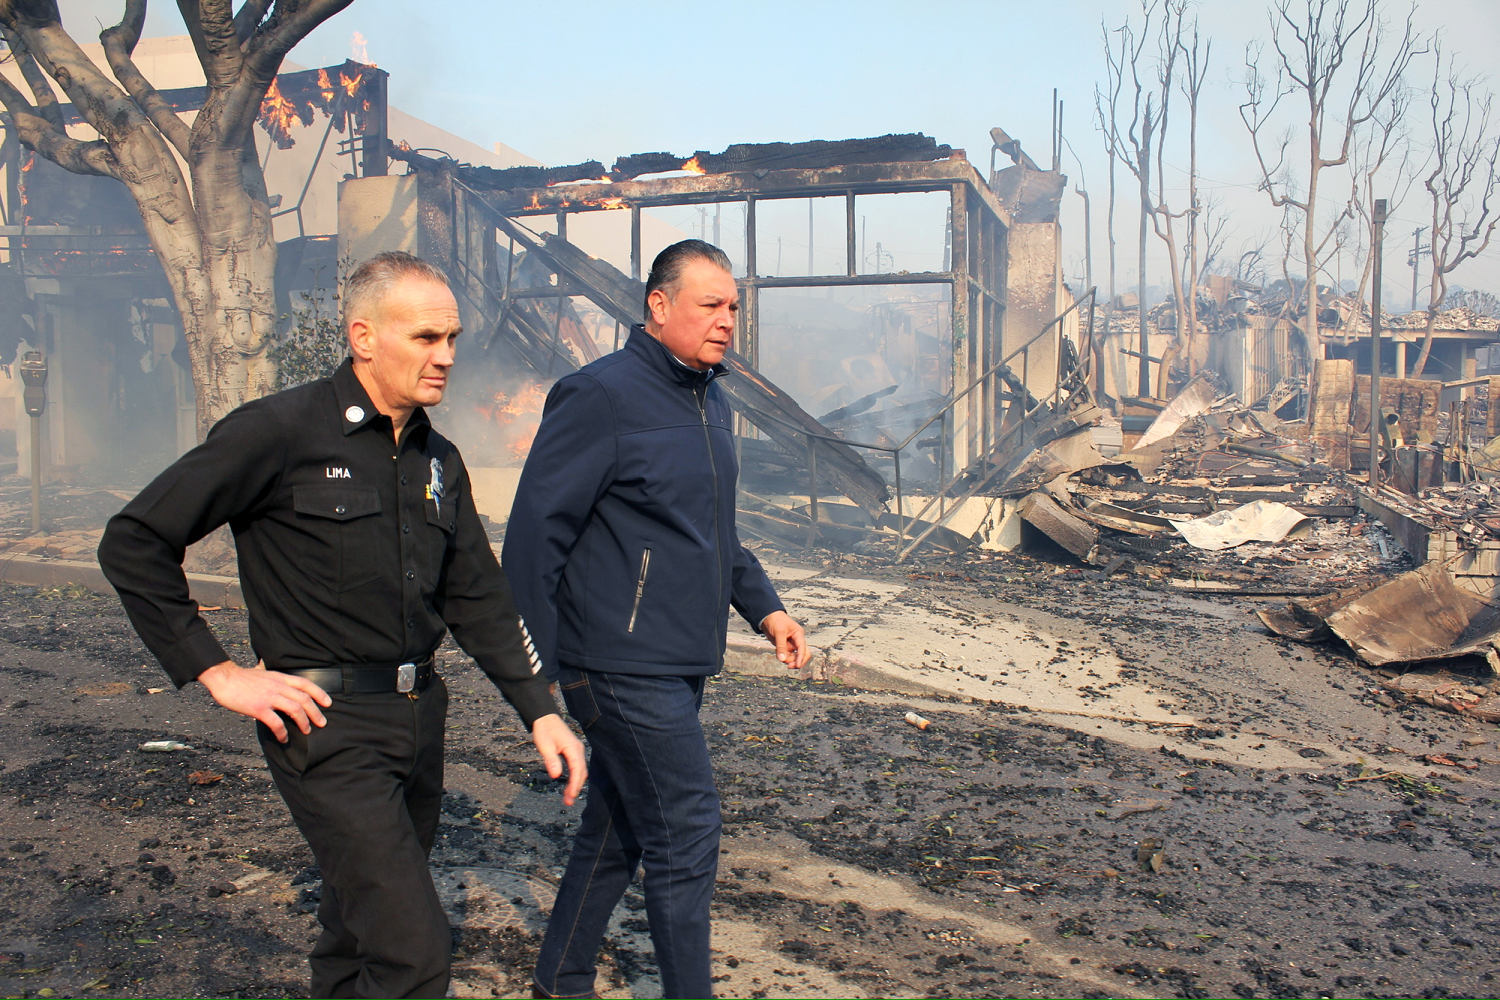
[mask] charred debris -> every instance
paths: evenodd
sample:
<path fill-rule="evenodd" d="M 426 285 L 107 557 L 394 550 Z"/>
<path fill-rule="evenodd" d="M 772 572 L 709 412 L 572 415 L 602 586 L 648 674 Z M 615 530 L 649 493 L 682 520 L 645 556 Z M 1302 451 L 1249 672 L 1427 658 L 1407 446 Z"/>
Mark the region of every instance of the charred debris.
<path fill-rule="evenodd" d="M 1124 355 L 1109 338 L 1137 343 L 1134 317 L 1096 307 L 1091 293 L 1075 297 L 1056 276 L 1057 205 L 1066 179 L 1022 156 L 984 178 L 965 156 L 922 135 L 832 142 L 735 146 L 719 154 L 645 154 L 560 168 L 481 169 L 398 149 L 417 182 L 419 243 L 461 277 L 461 301 L 488 350 L 530 370 L 541 386 L 596 357 L 641 314 L 643 266 L 662 238 L 649 230 L 652 210 L 693 207 L 742 266 L 743 326 L 725 386 L 740 417 L 741 534 L 788 550 L 822 546 L 900 562 L 914 557 L 983 558 L 986 552 L 1027 551 L 1095 581 L 1129 578 L 1161 589 L 1291 600 L 1260 615 L 1270 629 L 1297 641 L 1339 638 L 1402 694 L 1498 720 L 1497 692 L 1460 675 L 1402 675 L 1401 664 L 1451 662 L 1473 673 L 1500 665 L 1500 617 L 1494 610 L 1500 520 L 1492 480 L 1500 464 L 1500 414 L 1488 405 L 1498 380 L 1474 375 L 1449 382 L 1383 377 L 1377 422 L 1371 420 L 1370 378 L 1356 372 L 1361 316 L 1357 304 L 1332 298 L 1319 323 L 1332 329 L 1318 351 L 1308 350 L 1288 295 L 1213 283 L 1203 307 L 1210 349 L 1199 371 L 1168 399 L 1136 399 L 1114 390 L 1133 381 L 1095 360 Z M 934 193 L 946 203 L 943 263 L 927 271 L 881 271 L 856 244 L 862 198 Z M 756 217 L 789 198 L 843 210 L 841 267 L 795 270 L 767 260 Z M 842 357 L 818 355 L 819 327 L 768 307 L 786 290 L 863 291 L 862 336 L 841 341 Z M 822 396 L 783 352 L 789 343 L 846 385 Z M 618 221 L 620 253 L 591 253 L 586 246 L 602 212 Z M 1444 317 L 1462 336 L 1498 338 L 1473 317 Z M 1165 305 L 1149 314 L 1157 335 L 1175 325 Z M 1403 372 L 1414 319 L 1394 338 Z M 1379 474 L 1368 474 L 1372 425 Z"/>

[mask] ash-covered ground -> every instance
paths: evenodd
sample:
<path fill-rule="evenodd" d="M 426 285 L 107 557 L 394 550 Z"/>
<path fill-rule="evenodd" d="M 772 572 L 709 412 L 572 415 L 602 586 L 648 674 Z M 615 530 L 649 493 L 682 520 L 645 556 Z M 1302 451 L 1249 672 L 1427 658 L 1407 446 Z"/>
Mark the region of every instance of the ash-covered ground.
<path fill-rule="evenodd" d="M 831 556 L 839 573 L 885 574 L 967 617 L 1032 621 L 1060 638 L 1057 656 L 1108 645 L 1132 674 L 1199 720 L 1193 727 L 1111 722 L 1109 686 L 1097 691 L 1098 718 L 794 681 L 726 675 L 712 683 L 703 715 L 717 764 L 727 829 L 715 913 L 716 970 L 723 996 L 1484 996 L 1500 993 L 1499 730 L 1421 705 L 1390 705 L 1370 673 L 1337 649 L 1291 645 L 1268 635 L 1242 599 L 1193 599 L 1016 558 L 895 568 Z M 113 599 L 74 588 L 0 587 L 0 716 L 5 746 L 0 785 L 0 992 L 17 996 L 303 995 L 319 875 L 265 774 L 250 723 L 219 710 L 196 685 L 178 694 L 150 660 Z M 476 669 L 452 648 L 444 653 L 452 697 L 445 820 L 432 863 L 454 924 L 456 994 L 522 996 L 574 817 L 536 765 L 511 713 Z M 640 894 L 630 893 L 603 952 L 600 987 L 607 996 L 649 996 L 657 988 Z M 241 612 L 207 613 L 234 653 L 248 657 Z M 193 749 L 151 753 L 138 748 L 152 740 L 177 740 Z M 902 721 L 908 710 L 932 720 L 924 731 Z"/>

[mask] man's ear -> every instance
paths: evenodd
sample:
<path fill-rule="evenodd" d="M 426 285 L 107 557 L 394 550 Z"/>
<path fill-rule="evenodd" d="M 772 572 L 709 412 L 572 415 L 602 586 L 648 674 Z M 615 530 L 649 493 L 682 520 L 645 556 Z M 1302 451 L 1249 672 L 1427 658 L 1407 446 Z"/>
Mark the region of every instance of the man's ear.
<path fill-rule="evenodd" d="M 372 323 L 368 319 L 356 318 L 350 322 L 347 333 L 349 343 L 352 356 L 359 360 L 366 361 L 370 360 L 374 352 L 375 331 Z"/>
<path fill-rule="evenodd" d="M 657 287 L 647 296 L 647 304 L 651 321 L 658 327 L 664 324 L 670 300 L 663 289 Z"/>

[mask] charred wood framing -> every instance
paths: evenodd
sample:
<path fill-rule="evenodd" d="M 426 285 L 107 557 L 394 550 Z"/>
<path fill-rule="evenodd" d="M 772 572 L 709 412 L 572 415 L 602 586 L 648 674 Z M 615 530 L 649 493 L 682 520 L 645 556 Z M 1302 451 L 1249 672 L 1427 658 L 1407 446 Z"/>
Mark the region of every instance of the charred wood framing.
<path fill-rule="evenodd" d="M 825 167 L 864 163 L 888 163 L 945 159 L 952 155 L 953 149 L 919 133 L 846 140 L 815 140 L 797 143 L 781 142 L 731 145 L 718 155 L 699 150 L 687 159 L 667 153 L 652 153 L 621 157 L 610 172 L 612 179 L 625 180 L 644 174 L 686 169 L 707 173 Z"/>
<path fill-rule="evenodd" d="M 735 235 L 714 239 L 741 247 L 736 269 L 742 295 L 737 350 L 725 358 L 737 375 L 723 383 L 735 406 L 769 441 L 742 440 L 792 493 L 807 492 L 810 535 L 828 523 L 817 496 L 829 483 L 877 523 L 890 491 L 881 473 L 892 476 L 899 501 L 906 471 L 938 502 L 913 513 L 902 504 L 894 517 L 907 552 L 942 537 L 953 499 L 1025 469 L 1023 453 L 1079 425 L 1086 372 L 1066 339 L 1085 336 L 1077 307 L 1065 305 L 1056 276 L 1055 220 L 1034 205 L 1054 204 L 1063 180 L 1043 171 L 1025 188 L 998 193 L 961 153 L 918 134 L 833 142 L 747 144 L 685 158 L 665 151 L 622 157 L 605 173 L 592 164 L 498 172 L 468 167 L 414 150 L 394 150 L 450 208 L 451 265 L 484 338 L 502 334 L 545 378 L 584 360 L 555 327 L 560 315 L 547 304 L 582 296 L 621 326 L 639 321 L 643 308 L 643 214 L 651 210 L 737 205 Z M 928 380 L 892 406 L 878 405 L 888 391 L 869 384 L 860 400 L 839 399 L 825 421 L 818 421 L 761 371 L 761 293 L 798 288 L 888 288 L 924 284 L 942 316 L 918 349 L 937 352 Z M 857 198 L 890 195 L 938 195 L 947 208 L 941 265 L 930 270 L 868 268 L 859 243 Z M 843 200 L 842 260 L 826 253 L 822 272 L 788 274 L 756 259 L 765 230 L 757 228 L 760 207 L 793 199 Z M 628 213 L 630 264 L 597 261 L 568 239 L 573 216 L 612 209 Z M 491 233 L 476 244 L 462 220 L 480 215 Z M 1016 211 L 1041 215 L 1025 234 L 1016 235 Z M 796 519 L 765 513 L 781 532 L 800 533 Z M 523 279 L 515 272 L 538 262 L 551 273 Z"/>
<path fill-rule="evenodd" d="M 629 326 L 643 314 L 645 287 L 608 264 L 590 256 L 559 236 L 535 233 L 496 212 L 494 220 L 498 228 L 547 265 L 578 294 L 583 295 L 618 322 Z M 807 449 L 809 433 L 819 439 L 830 437 L 829 431 L 741 356 L 730 350 L 724 359 L 735 376 L 720 383 L 738 410 L 766 434 L 794 453 Z M 883 479 L 846 445 L 833 441 L 817 440 L 822 476 L 874 518 L 882 511 L 889 492 Z M 533 341 L 539 339 L 533 323 L 523 322 Z M 550 359 L 564 357 L 554 350 L 545 355 Z M 522 316 L 519 305 L 511 304 L 516 316 Z"/>

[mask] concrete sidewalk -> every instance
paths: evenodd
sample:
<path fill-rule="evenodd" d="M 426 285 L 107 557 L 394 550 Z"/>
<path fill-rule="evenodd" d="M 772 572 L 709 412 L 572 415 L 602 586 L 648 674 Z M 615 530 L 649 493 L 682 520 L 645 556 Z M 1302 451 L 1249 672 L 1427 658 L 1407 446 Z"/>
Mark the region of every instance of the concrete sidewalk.
<path fill-rule="evenodd" d="M 919 585 L 765 563 L 790 613 L 805 624 L 814 655 L 806 670 L 791 673 L 776 660 L 771 646 L 732 613 L 725 668 L 740 673 L 772 677 L 794 674 L 810 682 L 827 682 L 912 697 L 960 698 L 974 703 L 1007 706 L 1043 716 L 1051 723 L 1139 747 L 1167 746 L 1200 723 L 1178 700 L 1149 685 L 1150 671 L 1132 669 L 1104 636 L 1087 625 L 1046 613 L 1002 605 L 984 617 L 947 605 Z M 94 559 L 98 530 L 37 537 L 0 552 L 0 583 L 47 587 L 78 585 L 106 594 L 113 593 Z M 1233 762 L 1300 768 L 1308 765 L 1292 745 L 1246 755 L 1243 737 L 1232 732 L 1217 739 L 1195 738 L 1194 753 Z M 237 578 L 189 572 L 192 596 L 207 608 L 244 606 Z"/>

